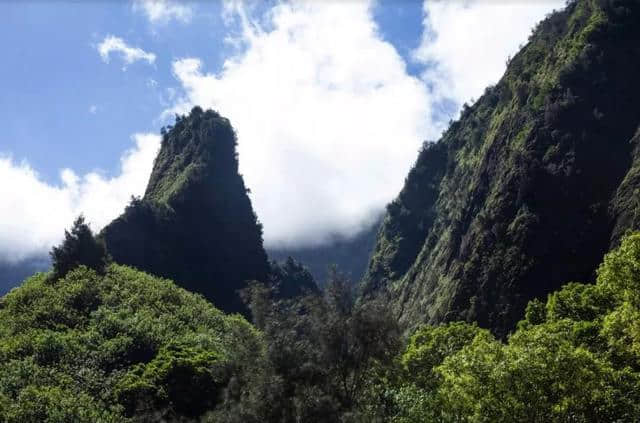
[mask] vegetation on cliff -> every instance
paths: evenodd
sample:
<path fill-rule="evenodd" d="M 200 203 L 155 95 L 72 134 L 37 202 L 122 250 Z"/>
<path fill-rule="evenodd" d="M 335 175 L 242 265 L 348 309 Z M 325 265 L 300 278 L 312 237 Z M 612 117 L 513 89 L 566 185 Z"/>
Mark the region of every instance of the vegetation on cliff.
<path fill-rule="evenodd" d="M 503 337 L 514 328 L 530 298 L 543 298 L 569 280 L 592 281 L 601 256 L 613 246 L 627 229 L 638 229 L 640 211 L 638 200 L 638 132 L 640 128 L 640 45 L 640 3 L 626 0 L 586 0 L 568 3 L 567 9 L 553 14 L 539 24 L 522 50 L 510 60 L 505 76 L 473 105 L 464 107 L 459 120 L 452 123 L 439 142 L 425 145 L 399 196 L 388 207 L 363 286 L 366 295 L 387 297 L 406 328 L 424 321 L 433 323 L 460 320 L 477 323 Z"/>
<path fill-rule="evenodd" d="M 262 229 L 253 210 L 242 176 L 238 172 L 238 162 L 236 150 L 236 135 L 228 120 L 211 110 L 204 111 L 196 106 L 187 117 L 176 117 L 175 125 L 163 133 L 162 145 L 155 162 L 145 194 L 142 199 L 133 199 L 123 214 L 102 231 L 101 235 L 114 262 L 132 266 L 156 275 L 169 278 L 188 290 L 202 294 L 219 308 L 232 312 L 246 312 L 237 292 L 247 286 L 248 281 L 257 280 L 267 283 L 269 266 L 262 242 Z"/>
<path fill-rule="evenodd" d="M 423 326 L 415 332 L 400 359 L 398 383 L 391 393 L 396 408 L 390 421 L 401 423 L 428 421 L 457 422 L 589 422 L 638 421 L 640 415 L 640 233 L 625 239 L 620 247 L 608 254 L 598 270 L 598 279 L 596 285 L 571 283 L 549 296 L 545 303 L 534 299 L 527 307 L 525 318 L 519 322 L 517 331 L 504 343 L 494 338 L 488 331 L 473 324 L 457 322 L 435 327 Z"/>

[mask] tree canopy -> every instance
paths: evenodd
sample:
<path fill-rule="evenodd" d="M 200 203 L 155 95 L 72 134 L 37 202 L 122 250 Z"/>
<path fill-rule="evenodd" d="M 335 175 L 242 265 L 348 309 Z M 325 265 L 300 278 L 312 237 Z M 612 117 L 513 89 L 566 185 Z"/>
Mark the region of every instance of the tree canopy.
<path fill-rule="evenodd" d="M 50 253 L 53 269 L 53 278 L 59 278 L 65 276 L 70 270 L 80 265 L 83 265 L 94 270 L 99 273 L 103 273 L 108 260 L 106 250 L 103 242 L 96 239 L 87 223 L 85 221 L 84 216 L 80 215 L 74 222 L 70 231 L 65 230 L 64 240 L 61 245 L 54 247 Z"/>

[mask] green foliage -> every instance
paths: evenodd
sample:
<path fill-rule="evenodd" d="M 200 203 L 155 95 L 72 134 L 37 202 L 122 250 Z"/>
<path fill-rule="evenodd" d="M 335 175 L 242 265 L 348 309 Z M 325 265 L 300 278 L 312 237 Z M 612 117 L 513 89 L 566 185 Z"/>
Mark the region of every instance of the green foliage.
<path fill-rule="evenodd" d="M 240 399 L 229 394 L 231 379 L 238 390 L 249 385 L 248 380 L 256 373 L 264 350 L 260 335 L 242 318 L 224 315 L 201 297 L 187 292 L 167 280 L 159 279 L 127 267 L 110 264 L 101 275 L 84 266 L 77 267 L 52 284 L 47 274 L 37 274 L 0 300 L 0 421 L 18 422 L 31 421 L 54 422 L 106 422 L 168 420 L 197 417 L 216 409 L 229 407 Z"/>
<path fill-rule="evenodd" d="M 251 422 L 362 422 L 375 421 L 384 405 L 384 381 L 400 345 L 398 327 L 386 308 L 380 303 L 357 304 L 353 293 L 351 283 L 334 268 L 329 271 L 330 277 L 323 293 L 286 300 L 279 299 L 264 286 L 256 284 L 247 292 L 254 321 L 264 333 L 268 359 L 262 381 L 258 385 L 260 394 L 244 405 L 244 415 L 236 421 Z"/>
<path fill-rule="evenodd" d="M 462 322 L 436 327 L 422 327 L 414 334 L 401 358 L 404 370 L 399 381 L 391 385 L 395 405 L 388 419 L 403 423 L 429 421 L 454 422 L 554 422 L 637 421 L 640 417 L 640 305 L 636 302 L 640 286 L 637 282 L 640 271 L 640 233 L 625 238 L 619 247 L 607 254 L 598 272 L 598 280 L 595 285 L 569 284 L 548 298 L 546 305 L 536 300 L 529 304 L 525 318 L 506 343 L 496 339 L 488 332 Z"/>
<path fill-rule="evenodd" d="M 640 233 L 629 236 L 619 247 L 606 255 L 604 261 L 598 270 L 598 284 L 610 289 L 617 297 L 629 302 L 636 307 L 640 306 Z"/>
<path fill-rule="evenodd" d="M 226 364 L 217 352 L 171 343 L 161 349 L 153 360 L 144 364 L 137 364 L 125 375 L 116 388 L 116 394 L 120 403 L 124 404 L 128 414 L 134 414 L 134 411 L 146 413 L 159 408 L 173 407 L 178 414 L 190 417 L 196 417 L 213 408 L 220 399 L 220 394 L 228 381 Z"/>
<path fill-rule="evenodd" d="M 313 277 L 306 267 L 296 261 L 289 256 L 285 261 L 280 264 L 272 262 L 270 268 L 271 285 L 274 289 L 277 297 L 284 299 L 290 299 L 297 296 L 301 296 L 318 292 L 318 288 Z"/>
<path fill-rule="evenodd" d="M 446 357 L 455 353 L 473 341 L 477 335 L 487 332 L 475 326 L 459 322 L 455 322 L 442 326 L 421 326 L 411 338 L 405 352 L 402 356 L 401 361 L 407 379 L 417 386 L 423 389 L 429 389 L 439 383 L 438 374 L 435 370 Z"/>
<path fill-rule="evenodd" d="M 79 265 L 84 265 L 100 273 L 104 272 L 104 268 L 108 261 L 108 257 L 103 243 L 99 240 L 95 239 L 91 230 L 85 222 L 84 218 L 81 214 L 74 222 L 70 232 L 65 230 L 65 239 L 61 245 L 53 248 L 50 254 L 53 266 L 53 278 L 59 278 L 64 276 L 72 269 Z"/>

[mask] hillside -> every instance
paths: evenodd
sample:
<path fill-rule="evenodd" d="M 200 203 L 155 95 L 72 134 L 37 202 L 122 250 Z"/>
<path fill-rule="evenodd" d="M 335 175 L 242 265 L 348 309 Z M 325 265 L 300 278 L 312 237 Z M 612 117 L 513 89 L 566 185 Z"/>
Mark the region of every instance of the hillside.
<path fill-rule="evenodd" d="M 0 300 L 0 420 L 8 422 L 99 422 L 148 421 L 183 421 L 230 406 L 239 399 L 227 391 L 230 380 L 240 390 L 260 358 L 262 345 L 257 331 L 240 316 L 226 316 L 201 297 L 187 292 L 172 283 L 123 266 L 110 265 L 103 276 L 83 266 L 56 280 L 44 273 L 36 274 Z"/>
<path fill-rule="evenodd" d="M 466 107 L 437 143 L 425 145 L 397 198 L 388 207 L 362 287 L 366 296 L 388 299 L 404 326 L 457 320 L 474 321 L 502 336 L 513 329 L 530 299 L 541 298 L 570 280 L 594 281 L 594 272 L 603 254 L 618 243 L 624 231 L 640 227 L 640 78 L 640 4 L 636 1 L 609 1 L 587 0 L 570 3 L 565 10 L 551 15 L 537 27 L 526 46 L 509 62 L 505 75 L 474 104 Z"/>
<path fill-rule="evenodd" d="M 100 234 L 115 262 L 132 266 L 156 275 L 169 278 L 190 291 L 201 293 L 218 307 L 229 312 L 246 311 L 236 291 L 252 280 L 267 282 L 269 267 L 262 243 L 262 229 L 253 210 L 242 177 L 238 172 L 235 133 L 228 120 L 211 110 L 204 112 L 196 106 L 187 117 L 177 117 L 174 127 L 163 133 L 162 145 L 155 162 L 143 199 L 134 199 L 122 215 L 105 228 Z"/>

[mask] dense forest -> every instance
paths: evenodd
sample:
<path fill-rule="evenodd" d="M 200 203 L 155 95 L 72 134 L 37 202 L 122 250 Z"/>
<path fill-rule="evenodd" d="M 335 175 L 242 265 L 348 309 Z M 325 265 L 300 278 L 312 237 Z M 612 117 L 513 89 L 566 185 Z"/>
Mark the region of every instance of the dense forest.
<path fill-rule="evenodd" d="M 352 239 L 341 240 L 335 250 L 280 251 L 267 258 L 260 225 L 238 167 L 236 131 L 218 112 L 197 107 L 162 131 L 162 141 L 144 197 L 133 199 L 122 215 L 96 235 L 81 215 L 50 253 L 51 269 L 33 275 L 0 299 L 0 422 L 222 422 L 226 423 L 613 422 L 640 422 L 640 99 L 640 3 L 635 0 L 578 0 L 541 22 L 520 52 L 509 63 L 505 76 L 473 105 L 467 106 L 438 142 L 425 144 L 398 197 L 389 204 L 382 222 Z M 319 267 L 333 260 L 339 266 Z"/>
<path fill-rule="evenodd" d="M 284 298 L 274 286 L 254 281 L 241 293 L 251 311 L 253 326 L 239 315 L 226 316 L 201 296 L 178 287 L 173 283 L 112 262 L 102 243 L 79 218 L 61 246 L 52 250 L 53 271 L 33 276 L 0 300 L 0 419 L 9 422 L 108 422 L 181 421 L 242 422 L 486 422 L 593 422 L 638 421 L 640 411 L 640 234 L 626 236 L 620 246 L 605 256 L 595 284 L 569 283 L 543 301 L 533 300 L 510 338 L 505 342 L 473 323 L 455 322 L 437 326 L 420 325 L 405 343 L 400 327 L 385 303 L 377 301 L 358 302 L 344 276 L 333 270 L 323 292 L 296 293 Z M 304 279 L 304 268 L 288 264 L 293 281 Z"/>

